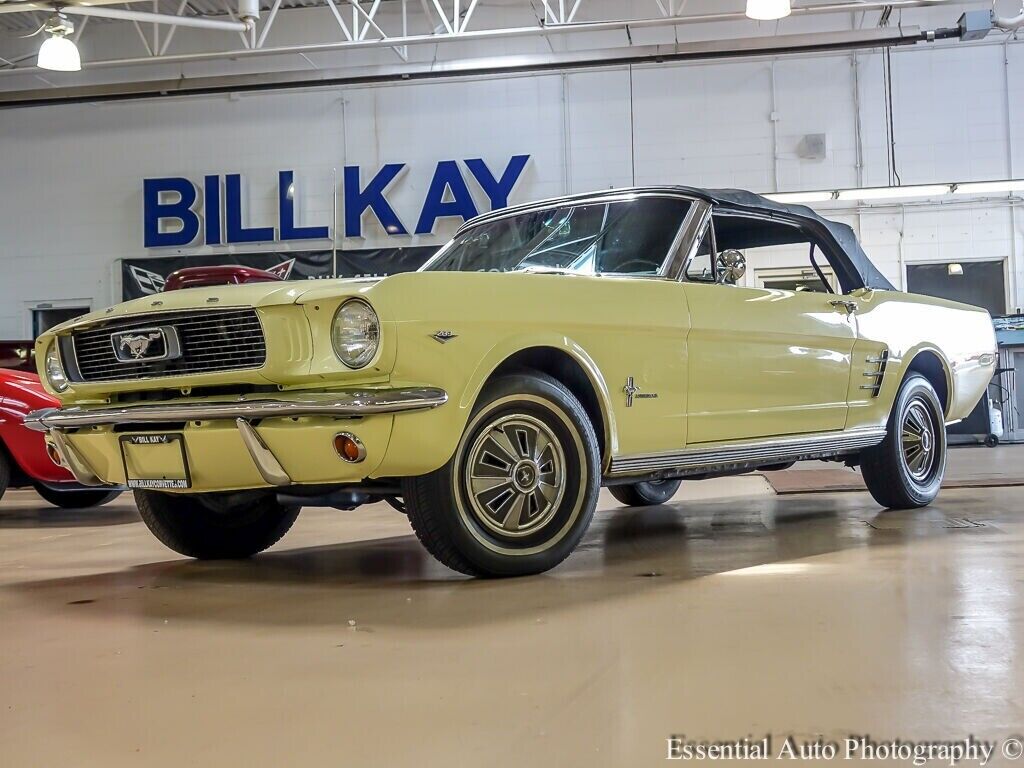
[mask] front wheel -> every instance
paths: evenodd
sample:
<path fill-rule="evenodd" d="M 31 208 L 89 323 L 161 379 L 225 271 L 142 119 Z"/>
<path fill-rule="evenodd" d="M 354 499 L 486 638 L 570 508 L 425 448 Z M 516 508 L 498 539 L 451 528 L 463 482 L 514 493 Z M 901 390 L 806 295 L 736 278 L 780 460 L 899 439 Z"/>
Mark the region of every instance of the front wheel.
<path fill-rule="evenodd" d="M 569 555 L 585 533 L 596 507 L 600 486 L 600 458 L 595 430 L 579 401 L 559 381 L 538 372 L 504 376 L 491 382 L 481 395 L 453 458 L 435 473 L 403 480 L 403 494 L 410 521 L 421 542 L 434 557 L 454 570 L 474 576 L 513 576 L 539 573 L 554 567 Z"/>
<path fill-rule="evenodd" d="M 882 443 L 863 452 L 861 458 L 862 474 L 869 491 L 875 500 L 884 507 L 896 509 L 920 508 L 931 503 L 938 494 L 945 471 L 947 444 L 943 410 L 933 387 L 922 375 L 912 374 L 904 380 L 897 395 L 888 423 L 886 437 Z"/>
<path fill-rule="evenodd" d="M 608 489 L 612 496 L 621 503 L 628 506 L 654 506 L 664 504 L 670 500 L 677 492 L 681 484 L 681 480 L 666 480 L 655 482 L 640 482 L 632 484 L 610 486 Z"/>
<path fill-rule="evenodd" d="M 82 509 L 101 506 L 120 496 L 121 491 L 97 490 L 56 490 L 37 482 L 34 487 L 39 496 L 51 504 L 64 509 Z"/>
<path fill-rule="evenodd" d="M 185 495 L 136 489 L 134 493 L 140 516 L 152 533 L 167 547 L 185 556 L 201 559 L 232 559 L 249 557 L 273 545 L 288 531 L 298 515 L 299 508 L 281 505 L 272 494 L 260 492 L 216 493 Z"/>

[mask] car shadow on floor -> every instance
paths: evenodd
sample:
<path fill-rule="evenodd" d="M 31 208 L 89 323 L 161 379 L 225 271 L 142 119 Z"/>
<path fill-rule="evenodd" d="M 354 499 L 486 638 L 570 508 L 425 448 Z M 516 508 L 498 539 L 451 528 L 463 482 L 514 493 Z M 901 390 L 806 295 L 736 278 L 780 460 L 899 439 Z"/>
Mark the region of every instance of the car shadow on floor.
<path fill-rule="evenodd" d="M 128 524 L 141 521 L 134 505 L 116 503 L 95 507 L 76 509 L 65 509 L 51 505 L 33 496 L 31 499 L 9 501 L 5 499 L 4 505 L 0 508 L 0 529 L 61 528 L 96 527 Z"/>
<path fill-rule="evenodd" d="M 153 619 L 250 625 L 321 626 L 355 624 L 360 631 L 377 631 L 394 625 L 443 630 L 549 614 L 725 572 L 800 560 L 851 549 L 891 545 L 948 533 L 947 519 L 938 507 L 910 512 L 881 512 L 864 493 L 727 500 L 599 512 L 579 550 L 558 568 L 544 575 L 517 579 L 475 580 L 453 573 L 432 560 L 412 535 L 293 549 L 276 549 L 246 561 L 201 562 L 178 560 L 142 565 L 125 570 L 10 585 L 37 605 L 48 604 L 61 611 L 111 612 Z"/>

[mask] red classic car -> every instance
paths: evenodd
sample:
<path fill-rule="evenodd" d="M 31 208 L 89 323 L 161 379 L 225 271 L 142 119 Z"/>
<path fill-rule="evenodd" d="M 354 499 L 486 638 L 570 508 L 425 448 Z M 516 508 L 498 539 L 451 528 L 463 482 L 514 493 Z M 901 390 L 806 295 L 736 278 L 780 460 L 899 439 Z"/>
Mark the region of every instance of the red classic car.
<path fill-rule="evenodd" d="M 8 340 L 0 342 L 0 369 L 12 369 L 35 372 L 36 368 L 34 357 L 34 342 L 25 340 Z"/>
<path fill-rule="evenodd" d="M 56 464 L 49 454 L 43 435 L 23 427 L 23 417 L 30 411 L 40 408 L 57 406 L 57 402 L 44 391 L 37 375 L 21 371 L 0 369 L 0 498 L 8 487 L 33 487 L 46 500 L 54 505 L 69 509 L 97 506 L 108 502 L 120 494 L 120 490 L 109 488 L 87 488 L 77 483 L 67 469 Z"/>

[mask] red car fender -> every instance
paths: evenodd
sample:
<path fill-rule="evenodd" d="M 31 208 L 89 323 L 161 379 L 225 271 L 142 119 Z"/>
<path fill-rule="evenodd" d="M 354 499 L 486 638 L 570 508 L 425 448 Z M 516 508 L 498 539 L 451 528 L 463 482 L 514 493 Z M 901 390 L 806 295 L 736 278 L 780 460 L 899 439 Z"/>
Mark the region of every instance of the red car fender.
<path fill-rule="evenodd" d="M 48 455 L 43 433 L 27 429 L 23 423 L 25 415 L 32 410 L 60 406 L 57 401 L 45 392 L 37 375 L 21 371 L 0 370 L 0 441 L 14 465 L 13 469 L 19 470 L 31 480 L 38 480 L 49 484 L 74 483 L 74 479 L 68 470 L 55 464 Z"/>

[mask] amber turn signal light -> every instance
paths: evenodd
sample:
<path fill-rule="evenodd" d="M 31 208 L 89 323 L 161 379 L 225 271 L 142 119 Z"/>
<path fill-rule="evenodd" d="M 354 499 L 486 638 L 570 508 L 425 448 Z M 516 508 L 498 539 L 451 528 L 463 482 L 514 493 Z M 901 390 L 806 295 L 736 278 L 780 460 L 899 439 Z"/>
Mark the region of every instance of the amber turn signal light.
<path fill-rule="evenodd" d="M 350 433 L 344 432 L 335 436 L 334 441 L 334 445 L 337 452 L 340 457 L 347 462 L 352 463 L 360 462 L 365 459 L 366 453 L 365 447 L 361 441 L 354 435 Z"/>

